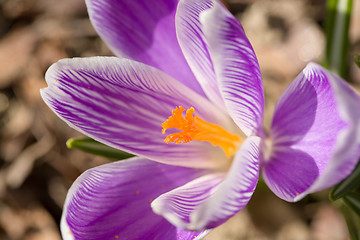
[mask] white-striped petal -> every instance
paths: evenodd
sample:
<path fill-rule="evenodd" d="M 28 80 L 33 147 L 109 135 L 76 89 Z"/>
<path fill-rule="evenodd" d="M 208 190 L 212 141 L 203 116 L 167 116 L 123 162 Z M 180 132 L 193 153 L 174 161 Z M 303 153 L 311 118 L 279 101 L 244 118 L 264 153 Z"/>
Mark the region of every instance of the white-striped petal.
<path fill-rule="evenodd" d="M 258 134 L 262 133 L 262 126 L 264 106 L 264 96 L 261 73 L 255 53 L 240 23 L 221 3 L 214 1 L 214 6 L 200 15 L 200 21 L 202 25 L 203 32 L 208 45 L 208 49 L 214 68 L 219 88 L 225 103 L 225 106 L 235 122 L 246 135 Z"/>
<path fill-rule="evenodd" d="M 152 202 L 153 211 L 163 216 L 172 223 L 180 227 L 193 230 L 211 229 L 223 223 L 235 214 L 244 208 L 250 199 L 255 189 L 259 173 L 259 152 L 260 138 L 254 136 L 246 139 L 241 148 L 234 158 L 233 163 L 228 173 L 215 173 L 206 175 L 194 180 L 183 186 L 162 195 Z"/>
<path fill-rule="evenodd" d="M 228 116 L 224 115 L 205 99 L 182 84 L 161 71 L 146 65 L 129 60 L 112 57 L 95 57 L 91 58 L 65 59 L 51 66 L 46 75 L 48 87 L 41 91 L 43 99 L 55 113 L 72 127 L 88 136 L 108 145 L 137 155 L 144 156 L 150 159 L 171 164 L 196 167 L 207 168 L 222 165 L 225 161 L 218 161 L 225 156 L 221 149 L 212 147 L 209 143 L 195 141 L 185 144 L 163 143 L 166 135 L 162 134 L 161 124 L 171 115 L 171 111 L 177 106 L 182 106 L 186 108 L 194 107 L 198 116 L 205 120 L 216 124 L 223 123 L 229 120 Z"/>

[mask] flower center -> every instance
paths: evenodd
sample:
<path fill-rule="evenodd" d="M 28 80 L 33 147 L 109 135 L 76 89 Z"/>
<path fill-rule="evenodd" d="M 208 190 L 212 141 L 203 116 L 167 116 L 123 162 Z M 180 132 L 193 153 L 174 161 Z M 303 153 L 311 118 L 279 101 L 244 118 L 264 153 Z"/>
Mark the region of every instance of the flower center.
<path fill-rule="evenodd" d="M 165 138 L 164 142 L 167 143 L 171 142 L 178 143 L 187 143 L 194 140 L 201 141 L 206 141 L 210 143 L 214 146 L 220 146 L 225 153 L 227 157 L 231 157 L 235 154 L 237 149 L 243 141 L 238 135 L 230 133 L 226 130 L 218 125 L 207 122 L 198 117 L 199 116 L 194 115 L 195 111 L 193 107 L 190 108 L 186 111 L 185 118 L 182 113 L 186 110 L 181 106 L 179 106 L 172 110 L 172 115 L 161 125 L 163 128 L 161 133 L 165 134 L 166 130 L 170 128 L 176 128 L 181 132 L 170 134 Z"/>

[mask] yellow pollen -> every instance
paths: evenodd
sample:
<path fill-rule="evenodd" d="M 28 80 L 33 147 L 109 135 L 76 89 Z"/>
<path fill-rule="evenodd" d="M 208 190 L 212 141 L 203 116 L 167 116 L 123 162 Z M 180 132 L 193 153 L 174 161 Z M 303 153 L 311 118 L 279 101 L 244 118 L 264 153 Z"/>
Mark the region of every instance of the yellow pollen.
<path fill-rule="evenodd" d="M 219 126 L 215 124 L 210 123 L 203 120 L 195 115 L 194 117 L 195 109 L 192 107 L 186 111 L 185 118 L 182 113 L 186 110 L 181 106 L 179 106 L 172 110 L 172 114 L 162 125 L 162 133 L 165 134 L 166 130 L 170 128 L 176 128 L 181 132 L 170 134 L 165 138 L 164 142 L 167 143 L 171 142 L 178 143 L 187 143 L 193 140 L 202 141 L 206 141 L 210 143 L 214 146 L 218 146 L 222 148 L 228 158 L 235 154 L 237 149 L 243 141 L 238 135 L 230 133 L 226 130 Z"/>

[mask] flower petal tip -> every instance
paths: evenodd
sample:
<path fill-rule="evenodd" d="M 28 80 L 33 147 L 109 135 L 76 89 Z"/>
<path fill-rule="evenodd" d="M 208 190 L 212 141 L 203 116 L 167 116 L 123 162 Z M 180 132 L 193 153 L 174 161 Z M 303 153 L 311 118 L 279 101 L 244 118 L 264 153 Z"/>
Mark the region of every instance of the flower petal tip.
<path fill-rule="evenodd" d="M 61 233 L 63 240 L 73 240 L 75 239 L 73 234 L 72 233 L 69 226 L 68 225 L 65 218 L 63 217 L 62 217 L 60 225 Z"/>

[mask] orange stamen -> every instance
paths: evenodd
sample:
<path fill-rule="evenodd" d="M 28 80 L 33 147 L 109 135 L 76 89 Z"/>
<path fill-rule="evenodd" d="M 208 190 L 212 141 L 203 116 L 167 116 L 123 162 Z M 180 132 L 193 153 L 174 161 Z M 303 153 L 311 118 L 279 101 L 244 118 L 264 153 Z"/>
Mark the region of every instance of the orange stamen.
<path fill-rule="evenodd" d="M 165 138 L 164 142 L 167 143 L 171 142 L 178 143 L 187 143 L 193 140 L 202 141 L 206 141 L 210 143 L 214 146 L 218 146 L 222 148 L 228 158 L 234 155 L 237 149 L 242 143 L 242 139 L 238 135 L 232 134 L 227 131 L 221 127 L 215 124 L 210 123 L 203 120 L 195 115 L 194 117 L 195 109 L 192 107 L 186 111 L 185 118 L 182 113 L 186 110 L 181 106 L 180 106 L 173 110 L 172 111 L 172 115 L 161 125 L 163 128 L 161 133 L 165 134 L 166 130 L 170 128 L 176 128 L 181 132 L 170 134 Z"/>

